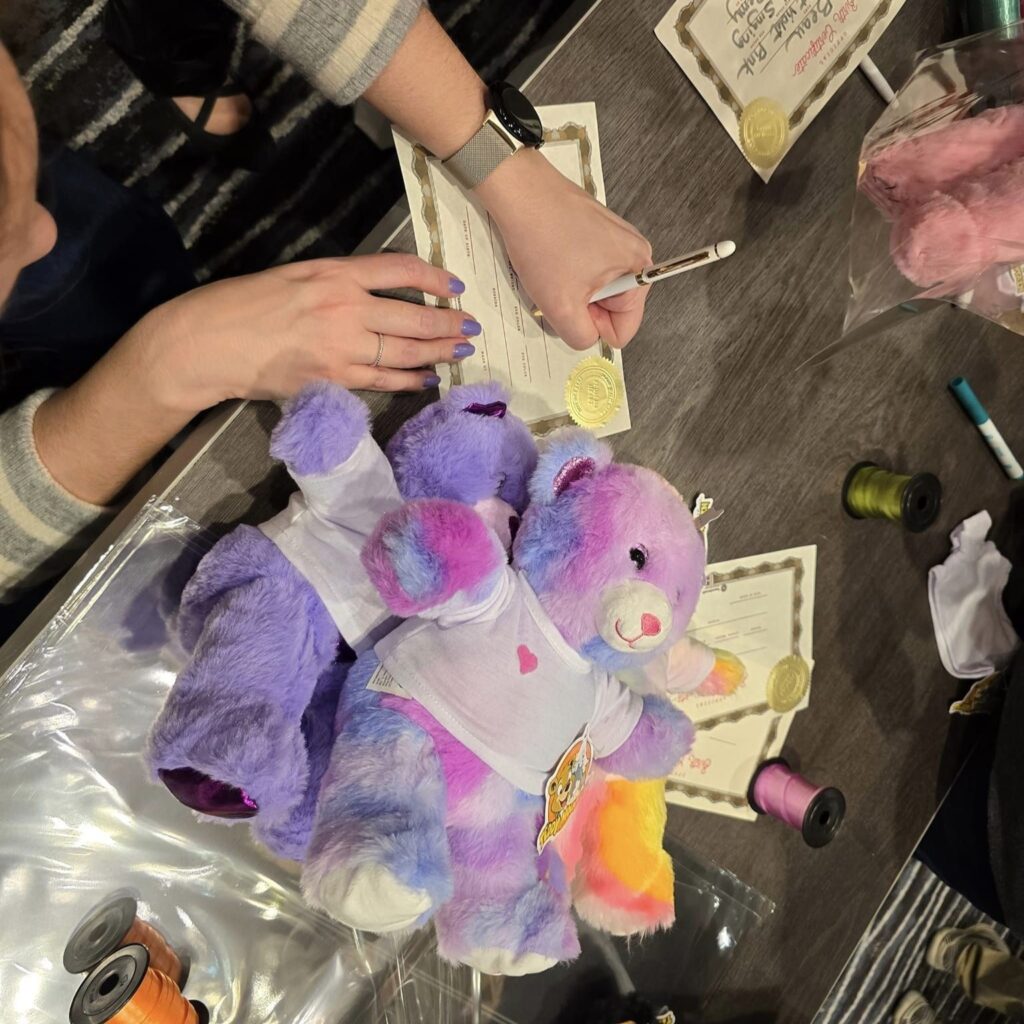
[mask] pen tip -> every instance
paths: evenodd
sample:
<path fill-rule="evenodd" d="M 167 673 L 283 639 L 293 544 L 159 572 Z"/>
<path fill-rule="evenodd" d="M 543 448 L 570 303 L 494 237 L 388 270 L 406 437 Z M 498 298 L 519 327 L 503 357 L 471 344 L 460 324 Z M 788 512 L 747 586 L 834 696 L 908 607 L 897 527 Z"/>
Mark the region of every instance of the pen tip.
<path fill-rule="evenodd" d="M 725 258 L 732 255 L 736 250 L 736 246 L 734 242 L 730 240 L 715 243 L 715 253 L 720 258 Z"/>

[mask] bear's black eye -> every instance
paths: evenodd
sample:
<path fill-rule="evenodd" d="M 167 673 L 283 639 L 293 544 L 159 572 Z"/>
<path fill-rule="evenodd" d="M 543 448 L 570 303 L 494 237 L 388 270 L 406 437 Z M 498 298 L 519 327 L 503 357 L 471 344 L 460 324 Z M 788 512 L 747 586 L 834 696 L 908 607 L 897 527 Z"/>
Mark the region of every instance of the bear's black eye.
<path fill-rule="evenodd" d="M 642 570 L 646 565 L 648 558 L 648 553 L 645 547 L 641 545 L 636 547 L 631 548 L 629 554 L 632 561 L 638 570 Z"/>

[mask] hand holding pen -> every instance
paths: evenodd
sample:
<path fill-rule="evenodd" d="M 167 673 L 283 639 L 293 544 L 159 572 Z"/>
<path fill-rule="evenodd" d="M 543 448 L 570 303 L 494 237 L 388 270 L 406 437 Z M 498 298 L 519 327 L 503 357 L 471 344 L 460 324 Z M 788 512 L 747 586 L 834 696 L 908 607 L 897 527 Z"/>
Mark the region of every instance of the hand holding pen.
<path fill-rule="evenodd" d="M 615 279 L 604 286 L 591 296 L 590 302 L 597 302 L 610 297 L 691 271 L 728 257 L 737 250 L 734 242 L 726 240 L 648 267 L 635 274 L 627 274 Z"/>
<path fill-rule="evenodd" d="M 597 302 L 706 266 L 732 255 L 736 250 L 735 242 L 724 240 L 660 263 L 647 267 L 636 273 L 626 274 L 612 280 L 601 288 L 590 297 L 590 302 Z M 531 313 L 538 318 L 544 314 L 535 306 Z"/>

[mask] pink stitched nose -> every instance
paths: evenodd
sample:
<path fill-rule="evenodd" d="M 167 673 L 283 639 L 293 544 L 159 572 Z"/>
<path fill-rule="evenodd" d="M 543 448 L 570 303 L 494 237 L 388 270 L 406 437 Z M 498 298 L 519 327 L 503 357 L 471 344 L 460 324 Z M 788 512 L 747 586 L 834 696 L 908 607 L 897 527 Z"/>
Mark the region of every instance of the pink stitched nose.
<path fill-rule="evenodd" d="M 655 616 L 649 613 L 643 613 L 641 620 L 641 628 L 643 636 L 657 636 L 661 631 L 661 624 L 659 619 Z"/>

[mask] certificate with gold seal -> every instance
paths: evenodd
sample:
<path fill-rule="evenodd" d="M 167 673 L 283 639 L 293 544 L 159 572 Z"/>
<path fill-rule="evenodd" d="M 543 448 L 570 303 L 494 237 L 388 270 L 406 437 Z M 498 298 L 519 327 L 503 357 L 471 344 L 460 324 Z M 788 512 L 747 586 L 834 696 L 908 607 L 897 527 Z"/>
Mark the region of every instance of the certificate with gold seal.
<path fill-rule="evenodd" d="M 655 33 L 694 84 L 759 175 L 766 181 L 808 125 L 870 50 L 903 5 L 904 0 L 676 0 L 658 25 Z"/>
<path fill-rule="evenodd" d="M 782 714 L 805 708 L 809 702 L 813 656 L 813 615 L 816 561 L 816 549 L 814 545 L 710 564 L 707 568 L 705 586 L 686 635 L 710 647 L 724 650 L 741 659 L 748 673 L 745 681 L 732 695 L 685 694 L 674 699 L 696 725 L 713 725 L 719 722 L 736 721 L 749 714 L 772 712 Z"/>
<path fill-rule="evenodd" d="M 795 715 L 808 706 L 813 666 L 813 618 L 816 546 L 808 546 L 711 564 L 707 567 L 706 581 L 687 636 L 740 657 L 748 675 L 732 694 L 675 694 L 671 700 L 695 722 L 694 746 L 672 771 L 666 783 L 667 802 L 750 821 L 757 817 L 747 802 L 747 787 L 758 764 L 780 753 Z"/>
<path fill-rule="evenodd" d="M 512 409 L 539 435 L 559 426 L 576 423 L 605 436 L 628 430 L 630 423 L 620 352 L 602 343 L 585 352 L 573 351 L 558 338 L 544 319 L 532 315 L 534 305 L 521 286 L 497 230 L 486 211 L 452 179 L 434 157 L 396 132 L 395 139 L 420 257 L 457 275 L 466 285 L 466 292 L 456 299 L 440 301 L 471 312 L 481 323 L 482 334 L 472 340 L 478 351 L 455 366 L 438 365 L 442 392 L 456 384 L 498 380 L 510 388 Z M 541 151 L 556 168 L 603 203 L 605 199 L 595 104 L 584 103 L 539 107 L 546 141 Z"/>

